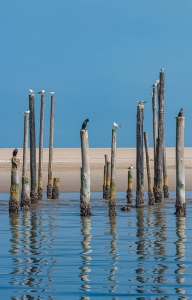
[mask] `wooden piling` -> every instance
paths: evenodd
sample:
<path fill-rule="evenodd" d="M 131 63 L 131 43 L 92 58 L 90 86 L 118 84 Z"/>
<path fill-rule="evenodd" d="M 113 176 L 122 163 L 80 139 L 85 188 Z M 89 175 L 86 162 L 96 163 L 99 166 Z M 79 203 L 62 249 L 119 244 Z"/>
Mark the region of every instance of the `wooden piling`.
<path fill-rule="evenodd" d="M 52 197 L 52 180 L 53 182 L 52 173 L 53 155 L 53 143 L 54 125 L 54 95 L 52 95 L 51 98 L 51 102 L 50 119 L 50 131 L 49 148 L 49 155 L 48 172 L 48 177 L 47 194 L 47 199 L 51 199 Z"/>
<path fill-rule="evenodd" d="M 116 186 L 115 182 L 116 176 L 116 147 L 117 131 L 116 129 L 112 129 L 112 136 L 111 153 L 111 176 L 110 189 L 110 193 L 109 210 L 109 215 L 111 216 L 115 216 L 116 214 Z"/>
<path fill-rule="evenodd" d="M 54 178 L 53 183 L 52 195 L 52 199 L 59 199 L 60 191 L 59 186 L 60 188 L 60 178 Z"/>
<path fill-rule="evenodd" d="M 36 141 L 35 122 L 35 109 L 34 98 L 34 94 L 30 94 L 29 97 L 29 107 L 30 113 L 29 117 L 30 129 L 30 165 L 31 183 L 31 193 L 30 191 L 31 204 L 35 204 L 38 203 L 37 185 L 36 180 Z"/>
<path fill-rule="evenodd" d="M 22 176 L 22 186 L 21 199 L 20 206 L 22 210 L 28 210 L 30 208 L 31 204 L 30 194 L 29 177 L 25 176 Z"/>
<path fill-rule="evenodd" d="M 107 162 L 107 169 L 106 184 L 106 194 L 105 199 L 109 200 L 110 198 L 110 190 L 111 176 L 111 163 L 109 162 Z"/>
<path fill-rule="evenodd" d="M 128 204 L 132 203 L 133 198 L 132 189 L 132 170 L 128 170 L 128 185 L 126 199 L 127 197 L 127 202 Z"/>
<path fill-rule="evenodd" d="M 137 108 L 137 117 L 136 136 L 136 207 L 141 207 L 144 202 L 144 192 L 143 194 L 144 186 L 144 178 L 143 173 L 144 169 L 143 158 L 143 128 L 144 110 L 144 106 L 142 105 L 138 105 Z"/>
<path fill-rule="evenodd" d="M 176 117 L 176 203 L 175 208 L 176 206 L 176 213 L 174 213 L 178 216 L 185 216 L 186 214 L 185 192 L 185 175 L 184 154 L 184 128 L 185 118 L 183 117 Z"/>
<path fill-rule="evenodd" d="M 89 216 L 91 215 L 90 196 L 90 172 L 89 153 L 88 133 L 88 131 L 86 130 L 80 130 L 81 147 L 82 163 L 82 192 L 80 202 L 80 212 L 81 216 Z"/>
<path fill-rule="evenodd" d="M 157 144 L 156 146 L 157 136 L 157 121 L 156 104 L 156 87 L 153 87 L 152 98 L 152 105 L 153 121 L 153 140 L 154 156 L 154 187 L 156 184 L 155 185 L 156 175 L 156 167 L 155 169 L 156 163 L 156 148 Z"/>
<path fill-rule="evenodd" d="M 108 155 L 105 155 L 105 161 L 104 170 L 103 185 L 103 198 L 106 198 L 106 188 L 107 174 L 107 167 Z"/>
<path fill-rule="evenodd" d="M 167 168 L 166 157 L 166 149 L 164 146 L 163 153 L 163 186 L 164 198 L 169 198 L 169 193 L 168 178 Z"/>
<path fill-rule="evenodd" d="M 19 209 L 19 188 L 20 170 L 20 158 L 15 156 L 13 156 L 11 161 L 12 165 L 11 174 L 11 184 L 10 193 L 9 208 L 9 212 L 12 213 L 18 213 Z"/>
<path fill-rule="evenodd" d="M 162 184 L 163 164 L 164 141 L 164 86 L 165 76 L 164 69 L 161 69 L 160 76 L 160 81 L 158 89 L 158 101 L 159 105 L 158 118 L 158 141 L 156 157 L 157 162 L 156 163 L 156 177 L 155 196 L 155 202 L 157 203 L 161 203 L 162 201 L 162 188 L 163 188 Z"/>
<path fill-rule="evenodd" d="M 43 166 L 43 140 L 44 122 L 44 104 L 45 100 L 44 95 L 43 93 L 41 96 L 41 101 L 40 118 L 40 125 L 39 142 L 39 159 L 38 176 L 38 200 L 42 200 L 43 196 L 43 176 L 42 172 Z"/>
<path fill-rule="evenodd" d="M 144 132 L 145 151 L 146 155 L 146 162 L 147 170 L 148 186 L 148 204 L 150 205 L 154 205 L 155 201 L 154 195 L 153 192 L 153 188 L 151 176 L 150 163 L 149 151 L 148 142 L 148 136 L 147 132 Z"/>

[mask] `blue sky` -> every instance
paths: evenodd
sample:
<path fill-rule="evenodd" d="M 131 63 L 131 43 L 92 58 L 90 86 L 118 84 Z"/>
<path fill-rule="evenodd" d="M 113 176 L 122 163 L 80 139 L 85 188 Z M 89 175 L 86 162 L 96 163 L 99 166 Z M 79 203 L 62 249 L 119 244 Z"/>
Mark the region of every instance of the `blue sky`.
<path fill-rule="evenodd" d="M 117 147 L 135 147 L 136 125 L 136 99 L 146 100 L 145 111 L 144 130 L 148 132 L 150 146 L 152 146 L 152 127 L 151 86 L 159 76 L 160 68 L 165 67 L 165 116 L 166 146 L 171 147 L 175 146 L 175 118 L 180 108 L 184 107 L 186 120 L 185 127 L 185 146 L 192 146 L 191 90 L 192 68 L 192 20 L 191 16 L 192 4 L 190 0 L 181 1 L 129 0 L 59 0 L 55 1 L 45 0 L 38 1 L 10 0 L 1 0 L 0 8 L 0 74 L 1 82 L 0 86 L 1 98 L 0 120 L 1 124 L 0 139 L 0 147 L 23 147 L 23 117 L 19 112 L 28 109 L 28 87 L 37 91 L 41 89 L 46 89 L 44 146 L 48 148 L 49 140 L 50 90 L 56 90 L 55 105 L 55 124 L 54 147 L 80 147 L 79 131 L 85 118 L 91 119 L 88 126 L 90 147 L 111 147 L 111 129 L 114 120 L 123 127 L 118 131 Z M 35 99 L 36 111 L 36 131 L 38 148 L 40 95 L 36 95 Z"/>

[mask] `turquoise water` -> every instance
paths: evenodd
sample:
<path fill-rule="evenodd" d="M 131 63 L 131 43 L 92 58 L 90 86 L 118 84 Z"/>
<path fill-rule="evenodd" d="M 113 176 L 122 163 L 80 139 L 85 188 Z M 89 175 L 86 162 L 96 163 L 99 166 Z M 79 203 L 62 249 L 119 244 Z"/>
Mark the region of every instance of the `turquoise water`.
<path fill-rule="evenodd" d="M 122 299 L 192 299 L 192 223 L 191 219 L 192 211 L 192 192 L 187 192 L 187 214 L 186 218 L 174 216 L 175 209 L 174 204 L 175 193 L 171 193 L 171 199 L 162 205 L 148 206 L 147 201 L 143 208 L 137 209 L 133 206 L 131 212 L 123 212 L 119 209 L 126 203 L 125 193 L 117 193 L 117 216 L 112 218 L 108 217 L 108 208 L 107 201 L 101 199 L 101 193 L 92 193 L 91 208 L 92 216 L 88 218 L 79 216 L 79 194 L 61 194 L 60 200 L 44 200 L 28 212 L 20 211 L 18 215 L 8 215 L 8 203 L 9 195 L 1 193 L 0 208 L 0 239 L 1 243 L 0 252 L 0 299 L 79 299 L 83 300 L 94 299 L 109 299 L 113 300 Z"/>

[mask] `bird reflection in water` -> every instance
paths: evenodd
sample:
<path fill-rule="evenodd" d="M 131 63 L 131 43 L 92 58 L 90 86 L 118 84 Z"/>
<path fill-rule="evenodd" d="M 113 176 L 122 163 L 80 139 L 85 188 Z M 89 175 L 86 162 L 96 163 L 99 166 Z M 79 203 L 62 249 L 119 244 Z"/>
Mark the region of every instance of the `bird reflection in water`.
<path fill-rule="evenodd" d="M 81 243 L 83 250 L 80 254 L 81 254 L 83 265 L 79 268 L 81 271 L 79 276 L 83 282 L 82 286 L 81 284 L 81 289 L 86 292 L 88 292 L 91 290 L 89 276 L 90 271 L 91 273 L 91 268 L 88 266 L 90 266 L 91 258 L 90 254 L 92 251 L 90 244 L 92 236 L 90 233 L 91 227 L 91 221 L 90 217 L 85 217 L 81 216 L 81 222 L 82 226 L 81 233 L 83 237 L 83 241 Z M 86 297 L 82 298 L 84 299 L 85 298 L 86 300 Z"/>

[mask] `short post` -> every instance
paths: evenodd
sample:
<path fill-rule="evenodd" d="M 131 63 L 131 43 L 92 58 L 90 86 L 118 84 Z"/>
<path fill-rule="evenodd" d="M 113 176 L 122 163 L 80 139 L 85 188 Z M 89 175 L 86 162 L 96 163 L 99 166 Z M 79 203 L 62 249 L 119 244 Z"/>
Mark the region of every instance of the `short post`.
<path fill-rule="evenodd" d="M 156 106 L 156 88 L 154 85 L 152 95 L 152 105 L 153 121 L 153 139 L 154 155 L 154 185 L 155 187 L 156 173 L 156 148 L 157 144 L 156 146 L 157 136 L 157 123 Z"/>
<path fill-rule="evenodd" d="M 54 178 L 53 183 L 52 195 L 52 199 L 59 199 L 60 191 L 59 186 L 60 188 L 60 178 Z"/>
<path fill-rule="evenodd" d="M 132 203 L 133 198 L 132 189 L 132 170 L 128 170 L 128 186 L 126 198 L 127 198 L 127 202 L 128 204 Z"/>
<path fill-rule="evenodd" d="M 42 200 L 43 196 L 43 177 L 42 173 L 43 163 L 43 139 L 44 121 L 44 94 L 42 94 L 41 97 L 41 102 L 40 119 L 40 125 L 39 142 L 39 160 L 38 177 L 38 200 Z"/>
<path fill-rule="evenodd" d="M 31 181 L 31 190 L 30 194 L 31 200 L 31 204 L 35 204 L 38 203 L 37 185 L 36 180 L 36 142 L 35 123 L 35 109 L 34 98 L 34 94 L 30 94 L 29 97 L 29 107 L 30 113 L 29 117 L 30 129 L 30 163 Z"/>
<path fill-rule="evenodd" d="M 106 185 L 106 194 L 105 199 L 109 200 L 110 198 L 110 189 L 111 175 L 111 163 L 109 162 L 107 162 L 107 170 Z"/>
<path fill-rule="evenodd" d="M 136 136 L 136 207 L 141 207 L 144 201 L 144 192 L 143 194 L 144 187 L 144 183 L 143 172 L 144 168 L 143 159 L 143 128 L 144 110 L 144 106 L 142 105 L 138 105 L 137 108 L 137 117 Z"/>
<path fill-rule="evenodd" d="M 82 192 L 80 202 L 80 212 L 81 216 L 89 216 L 91 215 L 90 196 L 90 172 L 89 153 L 88 133 L 88 131 L 86 130 L 80 130 L 81 147 L 82 163 Z"/>
<path fill-rule="evenodd" d="M 148 186 L 148 204 L 150 205 L 154 205 L 155 201 L 155 199 L 153 193 L 153 189 L 151 176 L 150 163 L 149 151 L 148 142 L 148 136 L 147 132 L 144 132 L 145 151 L 146 155 L 146 162 L 147 170 Z"/>
<path fill-rule="evenodd" d="M 12 213 L 18 213 L 19 209 L 19 187 L 20 169 L 20 158 L 15 156 L 13 156 L 11 161 L 12 165 L 11 174 L 11 184 L 10 193 L 9 208 L 9 212 Z"/>
<path fill-rule="evenodd" d="M 162 187 L 163 189 L 162 183 L 163 165 L 163 161 L 164 141 L 164 86 L 165 76 L 164 69 L 161 69 L 160 76 L 160 83 L 158 89 L 158 100 L 159 104 L 158 121 L 158 141 L 156 157 L 157 162 L 156 163 L 156 177 L 155 196 L 155 202 L 158 203 L 162 203 Z"/>
<path fill-rule="evenodd" d="M 22 188 L 21 197 L 20 206 L 23 210 L 27 210 L 30 208 L 31 204 L 30 194 L 29 179 L 27 176 L 27 169 L 28 151 L 28 129 L 29 117 L 30 116 L 26 115 L 24 117 L 24 133 L 23 152 L 23 160 L 22 179 Z"/>
<path fill-rule="evenodd" d="M 53 143 L 54 125 L 54 95 L 51 95 L 51 102 L 50 119 L 50 131 L 49 148 L 49 155 L 48 172 L 48 177 L 47 194 L 47 199 L 51 199 L 52 197 L 52 180 L 53 182 L 52 173 L 53 155 Z"/>
<path fill-rule="evenodd" d="M 115 216 L 116 214 L 116 186 L 115 182 L 116 176 L 116 144 L 117 134 L 117 130 L 113 129 L 112 130 L 112 136 L 111 153 L 111 175 L 110 192 L 109 210 L 109 216 Z"/>
<path fill-rule="evenodd" d="M 164 146 L 163 155 L 163 186 L 164 198 L 169 198 L 169 193 L 168 178 L 167 168 L 166 157 L 166 149 Z"/>
<path fill-rule="evenodd" d="M 103 198 L 106 198 L 106 187 L 107 173 L 107 167 L 108 155 L 105 155 L 105 160 L 104 171 L 103 186 Z"/>
<path fill-rule="evenodd" d="M 185 192 L 185 175 L 184 154 L 184 126 L 185 118 L 183 117 L 176 117 L 176 203 L 175 208 L 176 206 L 176 213 L 174 213 L 178 216 L 185 216 L 186 214 Z"/>

